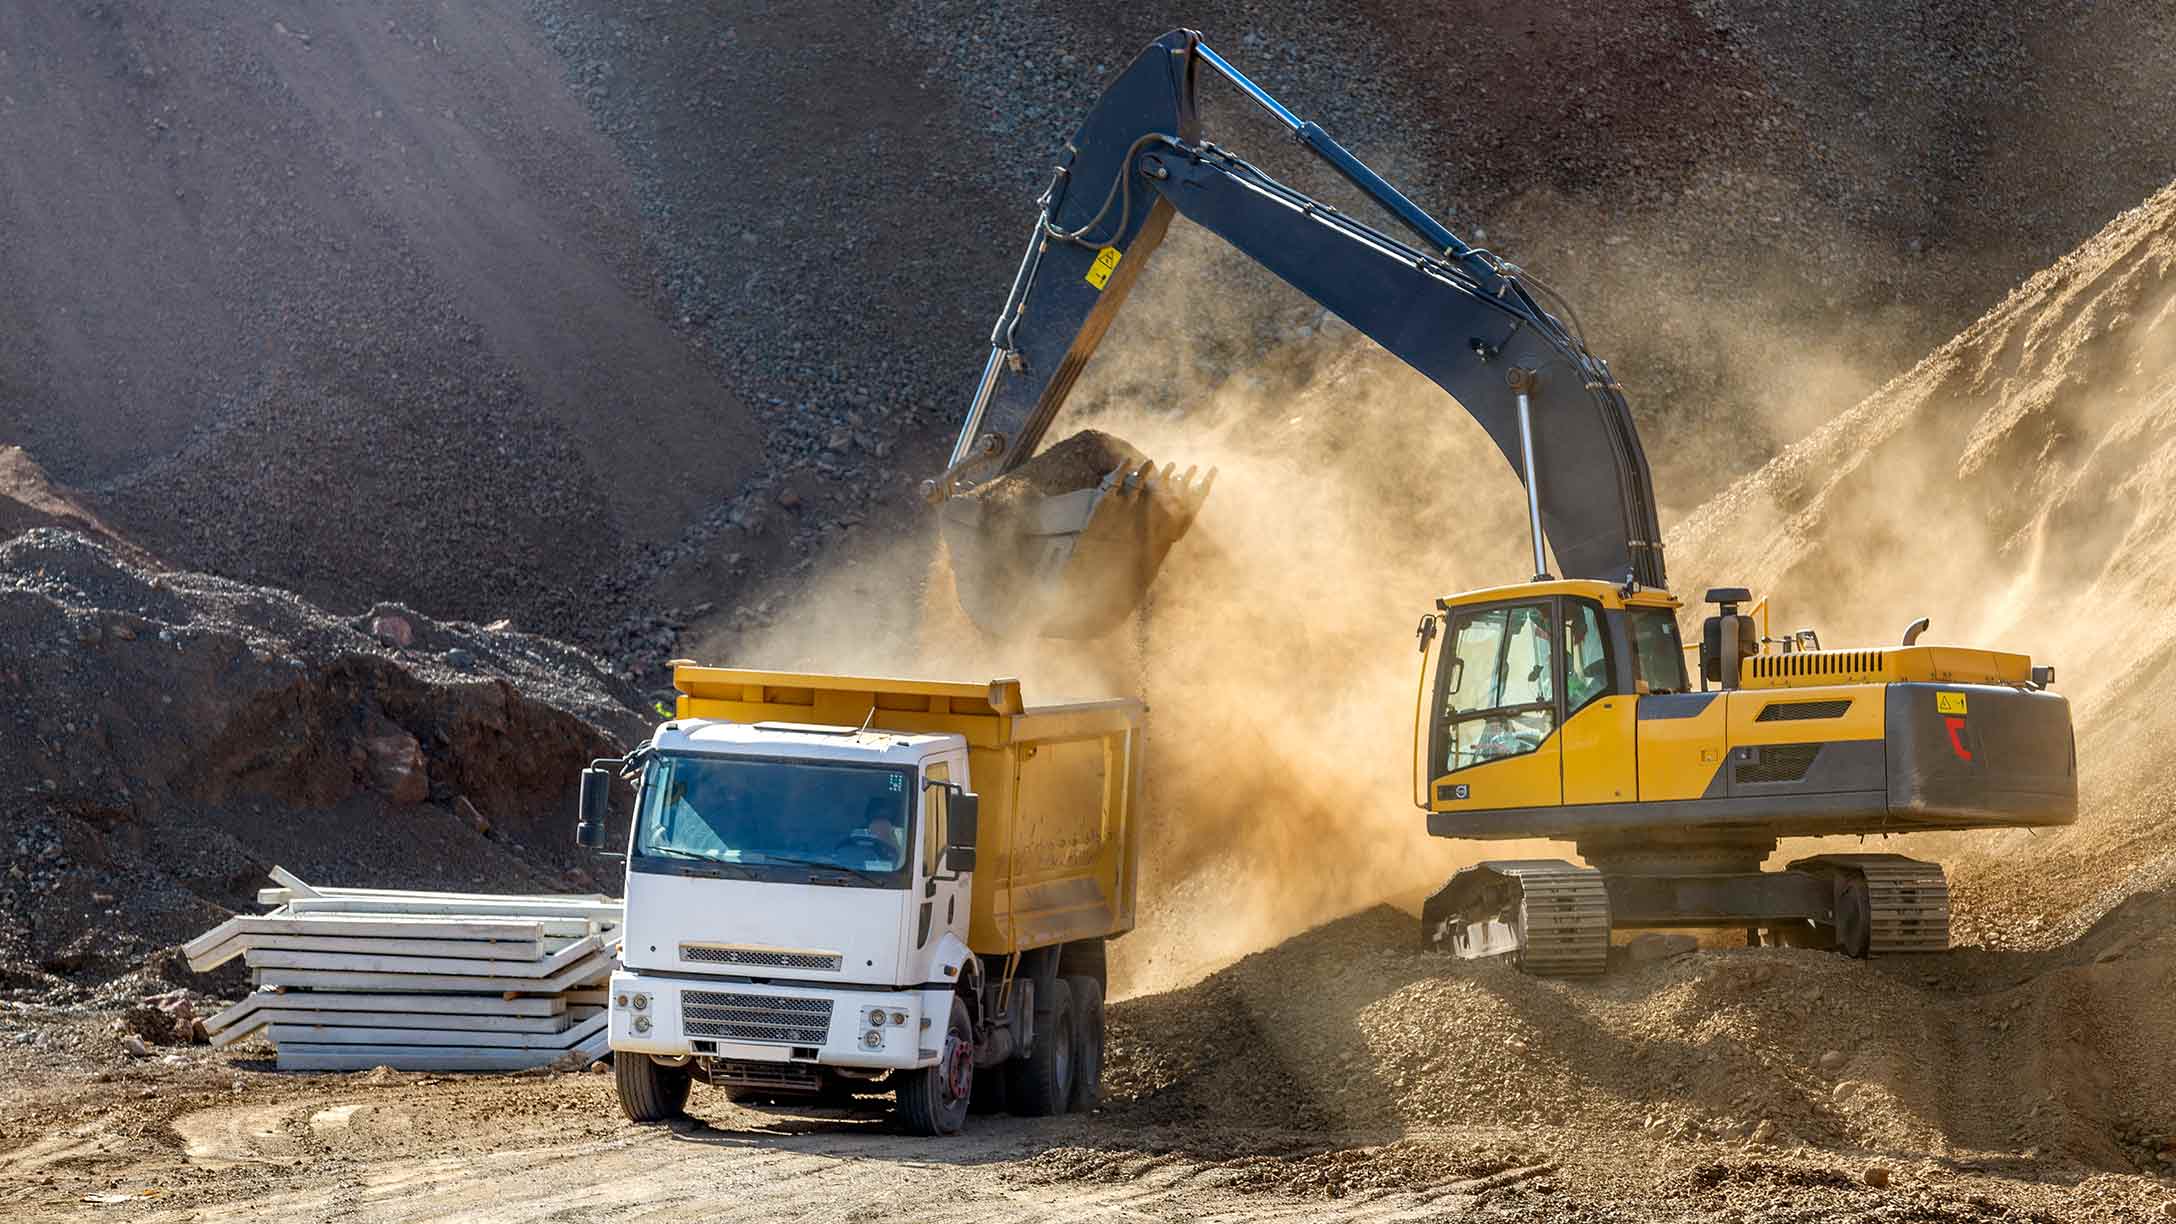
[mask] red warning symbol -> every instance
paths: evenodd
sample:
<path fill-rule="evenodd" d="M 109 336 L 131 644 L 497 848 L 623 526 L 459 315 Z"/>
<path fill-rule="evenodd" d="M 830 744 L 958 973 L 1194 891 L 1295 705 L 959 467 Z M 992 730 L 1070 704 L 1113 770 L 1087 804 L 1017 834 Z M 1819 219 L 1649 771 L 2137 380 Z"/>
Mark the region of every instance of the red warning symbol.
<path fill-rule="evenodd" d="M 1964 742 L 1963 735 L 1966 725 L 1965 717 L 1946 716 L 1944 720 L 1953 750 L 1957 757 L 1968 762 L 1973 760 L 1973 754 Z"/>

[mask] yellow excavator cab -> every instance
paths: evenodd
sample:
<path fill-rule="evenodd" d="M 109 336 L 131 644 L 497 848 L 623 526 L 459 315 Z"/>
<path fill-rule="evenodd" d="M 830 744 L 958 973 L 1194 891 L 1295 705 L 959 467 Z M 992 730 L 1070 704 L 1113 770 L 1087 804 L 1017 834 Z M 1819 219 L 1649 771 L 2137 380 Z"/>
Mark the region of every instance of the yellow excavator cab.
<path fill-rule="evenodd" d="M 1738 608 L 1751 600 L 1741 588 L 1709 592 L 1719 609 L 1702 623 L 1696 671 L 1688 670 L 1676 619 L 1683 602 L 1665 592 L 1594 581 L 1549 580 L 1447 596 L 1422 622 L 1414 742 L 1414 796 L 1435 836 L 1492 840 L 1571 840 L 1590 868 L 1557 861 L 1484 864 L 1455 878 L 1423 911 L 1427 938 L 1473 956 L 1515 950 L 1536 972 L 1596 973 L 1606 961 L 1610 927 L 1742 926 L 1788 939 L 1838 939 L 1858 955 L 1946 947 L 1948 894 L 1938 866 L 1890 856 L 1825 856 L 1777 873 L 1759 870 L 1782 837 L 2070 824 L 2076 817 L 2076 770 L 2068 703 L 2047 688 L 2053 676 L 2022 654 L 1939 644 L 1821 650 L 1810 633 L 1766 640 Z M 1551 927 L 1540 912 L 1552 906 L 1564 920 Z"/>

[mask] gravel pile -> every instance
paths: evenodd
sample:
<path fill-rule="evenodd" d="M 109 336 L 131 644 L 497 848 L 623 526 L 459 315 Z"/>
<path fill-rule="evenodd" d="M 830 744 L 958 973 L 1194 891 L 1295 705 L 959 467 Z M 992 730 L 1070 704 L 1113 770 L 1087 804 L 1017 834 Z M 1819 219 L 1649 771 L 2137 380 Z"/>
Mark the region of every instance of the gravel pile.
<path fill-rule="evenodd" d="M 76 534 L 41 528 L 0 544 L 0 859 L 0 989 L 63 999 L 97 988 L 127 1000 L 167 983 L 202 986 L 168 950 L 251 903 L 265 869 L 277 863 L 314 877 L 383 886 L 550 890 L 597 887 L 568 833 L 576 771 L 644 733 L 629 694 L 594 657 L 542 637 L 427 618 L 394 604 L 342 619 L 283 592 L 200 575 L 147 570 Z"/>
<path fill-rule="evenodd" d="M 114 527 L 176 565 L 284 587 L 349 611 L 386 598 L 480 622 L 502 617 L 596 644 L 627 609 L 621 570 L 714 505 L 761 458 L 754 423 L 674 317 L 642 252 L 641 219 L 616 152 L 562 81 L 561 64 L 514 5 L 374 4 L 309 14 L 266 0 L 25 8 L 11 25 L 0 153 L 9 164 L 46 166 L 0 196 L 0 442 L 22 445 L 61 481 L 92 493 Z"/>
<path fill-rule="evenodd" d="M 2176 968 L 2176 886 L 2133 899 L 2090 937 L 2053 954 L 1974 952 L 1869 962 L 1792 949 L 1711 949 L 1637 965 L 1620 951 L 1607 979 L 1573 983 L 1528 978 L 1503 961 L 1461 962 L 1414 950 L 1415 919 L 1386 907 L 1363 912 L 1247 958 L 1187 989 L 1117 1003 L 1110 1012 L 1109 1111 L 1128 1128 L 1210 1127 L 1219 1132 L 1301 1131 L 1341 1145 L 1478 1130 L 1530 1137 L 1597 1133 L 1779 1156 L 1800 1148 L 1980 1164 L 2162 1173 L 2176 1135 L 2176 1085 L 2157 1053 L 2176 1032 L 2176 1006 L 2162 993 Z"/>
<path fill-rule="evenodd" d="M 1963 939 L 2002 946 L 2047 947 L 2075 937 L 2116 903 L 2176 870 L 2176 788 L 2167 783 L 2170 712 L 2162 693 L 2176 663 L 2176 626 L 2164 613 L 2167 576 L 2176 565 L 2176 347 L 2176 187 L 2121 215 L 1910 371 L 1738 482 L 1671 533 L 1671 567 L 1681 589 L 1743 584 L 1778 597 L 1777 615 L 1789 625 L 1816 624 L 1828 641 L 1888 641 L 1918 615 L 1932 617 L 1930 640 L 1967 641 L 2021 651 L 2056 669 L 2057 689 L 2073 702 L 2083 803 L 2077 826 L 2048 833 L 2008 832 L 1901 839 L 1896 849 L 1954 863 L 1956 916 Z"/>

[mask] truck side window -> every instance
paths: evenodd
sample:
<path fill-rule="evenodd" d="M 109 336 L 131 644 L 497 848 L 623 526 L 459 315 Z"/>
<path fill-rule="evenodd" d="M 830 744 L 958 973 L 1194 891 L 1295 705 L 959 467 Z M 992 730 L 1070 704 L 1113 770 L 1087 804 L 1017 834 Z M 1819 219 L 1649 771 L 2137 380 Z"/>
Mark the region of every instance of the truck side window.
<path fill-rule="evenodd" d="M 1551 603 L 1544 601 L 1465 611 L 1455 617 L 1447 656 L 1443 713 L 1445 753 L 1444 768 L 1452 770 L 1536 750 L 1555 728 L 1556 716 L 1553 646 L 1549 630 Z"/>
<path fill-rule="evenodd" d="M 949 771 L 948 763 L 938 762 L 925 767 L 923 793 L 925 818 L 922 823 L 922 864 L 924 877 L 934 877 L 939 869 L 946 841 Z"/>

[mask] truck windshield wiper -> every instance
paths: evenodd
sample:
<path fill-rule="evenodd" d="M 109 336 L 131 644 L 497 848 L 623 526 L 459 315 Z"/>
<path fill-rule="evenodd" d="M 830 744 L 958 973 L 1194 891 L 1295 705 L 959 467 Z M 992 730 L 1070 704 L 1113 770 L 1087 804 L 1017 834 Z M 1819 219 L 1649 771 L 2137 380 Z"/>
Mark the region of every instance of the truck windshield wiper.
<path fill-rule="evenodd" d="M 650 846 L 640 852 L 645 857 L 666 857 L 698 862 L 739 871 L 746 878 L 755 879 L 755 874 L 748 864 L 731 860 L 722 859 L 701 853 L 668 846 Z"/>
<path fill-rule="evenodd" d="M 853 875 L 871 884 L 882 886 L 883 880 L 866 870 L 841 864 L 768 854 L 764 856 L 766 863 L 806 867 L 814 870 L 846 872 Z"/>

